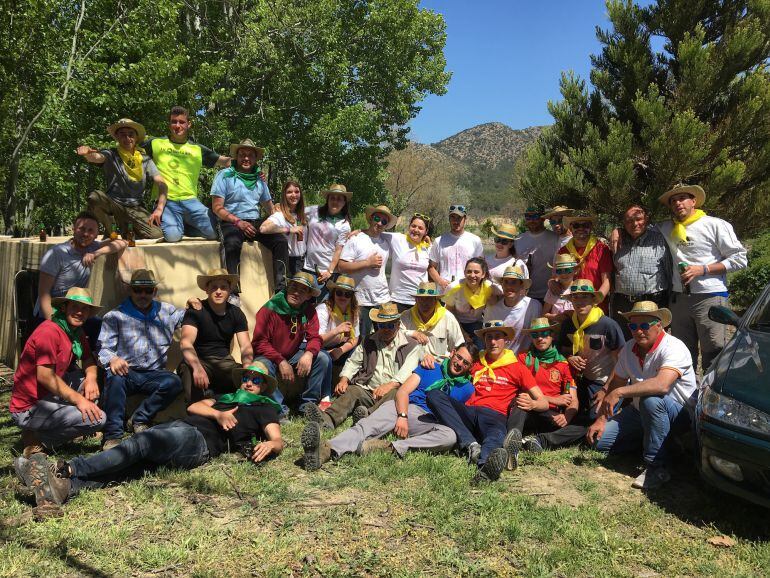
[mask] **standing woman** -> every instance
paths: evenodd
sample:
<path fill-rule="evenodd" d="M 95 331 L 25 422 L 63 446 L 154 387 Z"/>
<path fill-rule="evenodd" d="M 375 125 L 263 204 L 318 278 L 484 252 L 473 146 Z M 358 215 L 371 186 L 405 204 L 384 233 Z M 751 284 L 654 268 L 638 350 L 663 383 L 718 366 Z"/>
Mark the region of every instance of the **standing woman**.
<path fill-rule="evenodd" d="M 323 206 L 314 205 L 307 208 L 305 212 L 308 227 L 307 248 L 304 266 L 304 270 L 314 275 L 319 272 L 317 281 L 321 288 L 321 293 L 317 300 L 322 301 L 328 293 L 325 283 L 335 271 L 344 245 L 351 230 L 349 204 L 352 194 L 343 184 L 332 184 L 329 188 L 321 191 L 326 200 Z"/>
<path fill-rule="evenodd" d="M 302 270 L 304 258 L 306 250 L 307 218 L 305 214 L 304 197 L 298 182 L 289 180 L 284 184 L 278 210 L 268 217 L 260 226 L 260 233 L 267 234 L 283 233 L 287 236 L 289 258 L 288 267 L 288 276 L 292 277 L 297 272 Z"/>
<path fill-rule="evenodd" d="M 429 264 L 430 237 L 433 227 L 432 220 L 428 216 L 415 212 L 410 221 L 406 234 L 398 233 L 382 233 L 390 239 L 391 251 L 391 268 L 389 285 L 391 298 L 397 305 L 400 313 L 410 308 L 415 304 L 415 296 L 419 284 L 428 281 L 428 275 L 427 271 Z"/>
<path fill-rule="evenodd" d="M 515 238 L 518 232 L 517 228 L 509 224 L 505 223 L 496 228 L 492 226 L 491 231 L 494 236 L 495 254 L 487 259 L 489 268 L 490 278 L 497 285 L 494 280 L 502 277 L 506 268 L 516 266 L 520 267 L 524 274 L 524 278 L 529 278 L 529 274 L 526 264 L 521 260 L 516 258 L 515 243 Z"/>
<path fill-rule="evenodd" d="M 464 272 L 465 278 L 450 288 L 444 299 L 447 308 L 458 320 L 467 340 L 473 340 L 480 350 L 484 348 L 483 341 L 476 335 L 475 331 L 482 328 L 484 308 L 488 304 L 495 304 L 501 295 L 500 290 L 495 288 L 489 278 L 489 271 L 487 261 L 482 257 L 473 257 L 467 261 Z"/>

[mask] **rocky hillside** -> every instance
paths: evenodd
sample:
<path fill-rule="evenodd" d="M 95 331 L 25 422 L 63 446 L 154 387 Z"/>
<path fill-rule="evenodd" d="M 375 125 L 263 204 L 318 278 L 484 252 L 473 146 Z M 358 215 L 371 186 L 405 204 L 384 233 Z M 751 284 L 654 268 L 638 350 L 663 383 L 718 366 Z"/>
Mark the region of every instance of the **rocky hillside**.
<path fill-rule="evenodd" d="M 464 130 L 432 145 L 437 150 L 460 161 L 479 168 L 492 169 L 498 168 L 502 164 L 512 167 L 517 159 L 527 146 L 536 140 L 542 131 L 543 127 L 531 127 L 520 130 L 516 130 L 502 123 L 495 122 L 480 125 Z"/>

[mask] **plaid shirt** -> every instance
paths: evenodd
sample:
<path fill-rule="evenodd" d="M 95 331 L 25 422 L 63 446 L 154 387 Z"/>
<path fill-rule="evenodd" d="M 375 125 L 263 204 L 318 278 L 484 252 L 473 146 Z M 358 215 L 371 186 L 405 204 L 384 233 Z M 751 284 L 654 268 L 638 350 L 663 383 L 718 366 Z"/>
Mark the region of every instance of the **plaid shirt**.
<path fill-rule="evenodd" d="M 117 356 L 124 359 L 132 369 L 147 370 L 166 369 L 167 351 L 173 340 L 174 333 L 181 325 L 185 310 L 179 309 L 168 303 L 154 301 L 150 311 L 146 316 L 134 308 L 129 297 L 115 309 L 107 313 L 103 319 L 97 347 L 99 364 L 109 369 L 109 361 Z"/>
<path fill-rule="evenodd" d="M 672 281 L 672 259 L 668 245 L 662 233 L 655 227 L 651 225 L 641 236 L 634 241 L 623 229 L 621 233 L 622 239 L 621 246 L 613 257 L 616 272 L 615 279 L 615 292 L 633 297 L 657 293 L 671 289 Z"/>

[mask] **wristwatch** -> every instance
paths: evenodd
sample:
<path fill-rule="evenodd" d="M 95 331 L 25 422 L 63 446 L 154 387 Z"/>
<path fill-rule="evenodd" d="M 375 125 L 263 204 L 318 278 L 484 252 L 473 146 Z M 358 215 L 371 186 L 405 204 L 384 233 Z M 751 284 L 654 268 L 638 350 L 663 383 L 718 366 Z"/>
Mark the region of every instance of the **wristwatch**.
<path fill-rule="evenodd" d="M 402 418 L 408 418 L 408 417 L 407 413 L 402 412 L 398 412 L 400 413 L 397 413 L 397 417 Z"/>

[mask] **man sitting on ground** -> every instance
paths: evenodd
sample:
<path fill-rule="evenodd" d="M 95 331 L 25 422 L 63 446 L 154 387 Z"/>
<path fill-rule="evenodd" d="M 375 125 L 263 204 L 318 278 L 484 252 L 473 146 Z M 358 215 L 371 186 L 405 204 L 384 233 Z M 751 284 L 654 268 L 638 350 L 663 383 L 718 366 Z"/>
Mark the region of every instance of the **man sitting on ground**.
<path fill-rule="evenodd" d="M 321 441 L 321 429 L 319 423 L 309 422 L 303 432 L 301 440 L 305 454 L 304 466 L 307 471 L 316 470 L 329 459 L 336 459 L 347 453 L 354 452 L 363 455 L 377 449 L 395 452 L 401 458 L 410 448 L 436 452 L 447 451 L 454 447 L 457 438 L 453 430 L 438 423 L 431 414 L 425 400 L 426 392 L 438 389 L 448 393 L 450 397 L 464 403 L 473 392 L 473 387 L 468 378 L 468 373 L 478 353 L 474 343 L 465 343 L 452 350 L 450 356 L 430 370 L 419 366 L 397 391 L 396 399 L 388 401 L 370 415 L 328 442 Z M 379 439 L 391 431 L 401 439 L 391 442 Z"/>
<path fill-rule="evenodd" d="M 153 300 L 157 293 L 157 282 L 153 271 L 141 269 L 133 273 L 130 283 L 130 295 L 117 308 L 107 313 L 104 317 L 99 339 L 98 362 L 106 369 L 104 400 L 103 406 L 108 417 L 104 429 L 103 449 L 107 450 L 118 444 L 122 438 L 127 396 L 139 393 L 147 396 L 137 408 L 129 421 L 130 429 L 137 434 L 149 428 L 153 417 L 171 404 L 182 390 L 182 382 L 178 375 L 166 369 L 168 347 L 172 344 L 175 330 L 180 327 L 185 311 L 170 304 Z"/>

